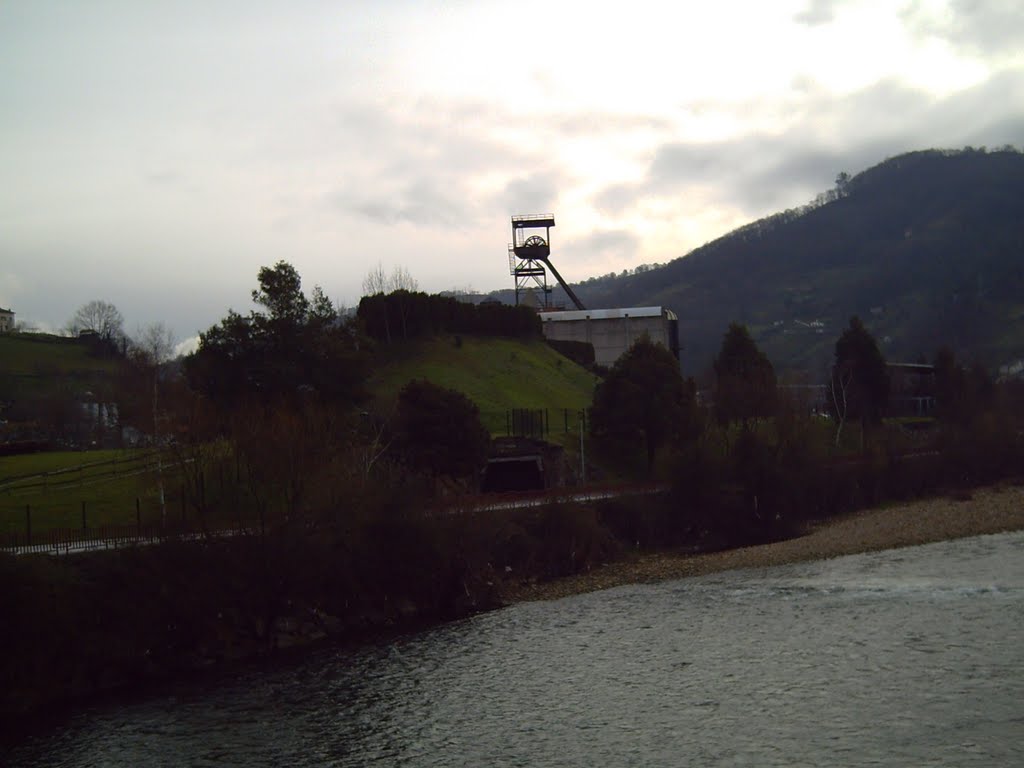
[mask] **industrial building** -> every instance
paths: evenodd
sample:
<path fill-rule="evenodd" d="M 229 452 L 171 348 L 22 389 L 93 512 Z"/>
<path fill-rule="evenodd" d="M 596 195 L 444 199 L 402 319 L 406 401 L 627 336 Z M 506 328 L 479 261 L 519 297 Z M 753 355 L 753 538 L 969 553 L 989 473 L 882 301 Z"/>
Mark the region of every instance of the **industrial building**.
<path fill-rule="evenodd" d="M 645 336 L 655 343 L 663 345 L 679 358 L 678 320 L 674 312 L 660 307 L 634 307 L 626 308 L 587 310 L 551 311 L 539 312 L 545 337 L 551 340 L 583 342 L 593 345 L 596 364 L 609 367 L 639 339 Z"/>

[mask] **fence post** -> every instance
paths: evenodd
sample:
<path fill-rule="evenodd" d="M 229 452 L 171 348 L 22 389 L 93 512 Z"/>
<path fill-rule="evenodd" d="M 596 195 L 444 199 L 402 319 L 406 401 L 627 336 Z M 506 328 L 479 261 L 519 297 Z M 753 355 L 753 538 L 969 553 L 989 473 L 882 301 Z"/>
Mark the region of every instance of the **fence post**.
<path fill-rule="evenodd" d="M 86 508 L 86 502 L 83 500 L 81 503 L 81 509 L 82 529 L 85 533 L 87 529 Z"/>
<path fill-rule="evenodd" d="M 26 504 L 25 508 L 26 530 L 26 537 L 27 545 L 31 547 L 32 541 L 31 516 L 30 508 L 30 504 Z"/>
<path fill-rule="evenodd" d="M 580 458 L 581 466 L 580 471 L 581 481 L 581 485 L 586 485 L 586 479 L 585 447 L 584 436 L 585 408 L 579 412 L 579 436 Z"/>
<path fill-rule="evenodd" d="M 136 508 L 137 530 L 137 534 L 140 539 L 142 535 L 141 516 L 140 499 L 136 497 L 135 504 Z"/>

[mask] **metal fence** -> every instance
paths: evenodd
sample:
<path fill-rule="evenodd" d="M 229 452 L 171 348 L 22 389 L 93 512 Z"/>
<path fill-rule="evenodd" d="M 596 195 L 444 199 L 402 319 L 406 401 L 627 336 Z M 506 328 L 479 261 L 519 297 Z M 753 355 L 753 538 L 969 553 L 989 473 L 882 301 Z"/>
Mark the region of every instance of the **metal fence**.
<path fill-rule="evenodd" d="M 543 409 L 517 408 L 504 411 L 504 435 L 512 437 L 521 437 L 543 439 L 556 435 L 589 433 L 589 412 L 585 409 L 558 408 L 554 409 L 547 408 Z"/>
<path fill-rule="evenodd" d="M 112 479 L 155 471 L 161 466 L 169 466 L 176 461 L 167 451 L 154 450 L 141 453 L 134 453 L 127 456 L 115 457 L 101 461 L 84 463 L 71 467 L 48 471 L 7 477 L 0 480 L 0 494 L 9 496 L 26 495 L 66 489 L 96 483 L 106 482 Z"/>

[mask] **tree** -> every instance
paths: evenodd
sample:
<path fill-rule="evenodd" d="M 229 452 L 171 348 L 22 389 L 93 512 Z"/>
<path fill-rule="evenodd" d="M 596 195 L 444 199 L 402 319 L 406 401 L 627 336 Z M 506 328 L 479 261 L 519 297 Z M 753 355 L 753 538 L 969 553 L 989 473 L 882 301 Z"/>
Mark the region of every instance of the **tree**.
<path fill-rule="evenodd" d="M 744 325 L 732 323 L 724 336 L 719 354 L 714 361 L 715 380 L 714 397 L 716 418 L 720 424 L 726 425 L 739 420 L 746 431 L 751 420 L 770 416 L 774 409 L 776 397 L 776 378 L 773 366 L 766 356 L 757 346 Z"/>
<path fill-rule="evenodd" d="M 284 261 L 280 261 L 272 267 L 262 267 L 258 274 L 259 288 L 252 291 L 252 301 L 269 311 L 269 322 L 297 326 L 305 322 L 310 306 L 309 302 L 301 291 L 301 278 L 293 266 Z"/>
<path fill-rule="evenodd" d="M 172 359 L 176 343 L 175 334 L 162 322 L 155 322 L 139 330 L 131 342 L 131 349 L 134 357 L 147 365 L 158 367 L 166 363 Z"/>
<path fill-rule="evenodd" d="M 85 331 L 97 334 L 101 340 L 107 343 L 117 342 L 124 336 L 123 329 L 123 318 L 119 310 L 111 303 L 101 300 L 92 300 L 78 309 L 67 325 L 67 330 L 76 336 Z"/>
<path fill-rule="evenodd" d="M 396 450 L 410 467 L 427 472 L 435 477 L 446 476 L 459 478 L 476 477 L 486 460 L 490 437 L 481 421 L 478 407 L 461 392 L 441 387 L 425 380 L 414 380 L 405 385 L 399 393 L 396 416 Z"/>
<path fill-rule="evenodd" d="M 614 363 L 606 378 L 596 388 L 592 410 L 592 423 L 595 433 L 622 446 L 641 439 L 645 448 L 648 472 L 653 469 L 655 458 L 659 450 L 674 439 L 686 439 L 699 434 L 700 426 L 696 406 L 696 386 L 693 379 L 683 379 L 677 359 L 669 350 L 643 336 Z"/>
<path fill-rule="evenodd" d="M 880 422 L 887 404 L 889 384 L 885 360 L 881 353 L 873 336 L 867 330 L 858 317 L 853 316 L 847 328 L 836 342 L 834 361 L 828 386 L 829 404 L 835 417 L 839 420 L 839 431 L 847 418 L 859 419 L 862 427 L 862 442 L 867 426 Z"/>
<path fill-rule="evenodd" d="M 835 193 L 837 198 L 843 198 L 848 197 L 851 178 L 847 172 L 840 172 L 837 176 L 835 182 Z"/>
<path fill-rule="evenodd" d="M 292 399 L 315 395 L 325 402 L 350 404 L 363 397 L 365 355 L 359 350 L 359 340 L 354 324 L 340 320 L 330 300 L 317 285 L 308 299 L 302 292 L 300 276 L 291 265 L 283 261 L 270 268 L 263 267 L 258 274 L 259 287 L 252 292 L 253 302 L 267 311 L 254 311 L 245 317 L 231 310 L 221 323 L 200 334 L 200 348 L 184 361 L 190 384 L 225 409 L 233 409 L 247 396 L 268 404 L 285 398 Z"/>
<path fill-rule="evenodd" d="M 161 321 L 150 325 L 140 331 L 132 343 L 132 360 L 151 378 L 153 439 L 158 446 L 164 446 L 161 436 L 159 407 L 159 387 L 161 367 L 170 360 L 174 352 L 175 342 L 174 336 L 170 329 Z M 166 524 L 166 509 L 164 487 L 162 473 L 162 455 L 158 453 L 157 462 L 158 493 L 162 519 Z"/>
<path fill-rule="evenodd" d="M 389 308 L 392 303 L 397 307 L 402 326 L 403 340 L 408 340 L 408 321 L 414 299 L 414 295 L 418 290 L 418 283 L 407 269 L 397 265 L 389 276 L 379 262 L 376 267 L 372 268 L 363 279 L 363 293 L 365 297 L 388 296 L 392 301 L 375 302 L 371 305 L 381 313 L 387 343 L 391 342 L 390 314 Z"/>

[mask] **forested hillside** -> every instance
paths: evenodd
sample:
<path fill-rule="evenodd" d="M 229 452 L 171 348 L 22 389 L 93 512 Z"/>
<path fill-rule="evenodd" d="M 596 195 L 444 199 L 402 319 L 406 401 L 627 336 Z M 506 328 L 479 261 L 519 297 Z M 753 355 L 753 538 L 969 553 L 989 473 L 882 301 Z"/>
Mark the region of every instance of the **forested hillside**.
<path fill-rule="evenodd" d="M 949 344 L 961 359 L 978 360 L 993 368 L 1024 356 L 1024 154 L 1008 147 L 995 152 L 969 148 L 956 151 L 927 150 L 894 157 L 854 176 L 839 175 L 836 186 L 810 204 L 756 221 L 665 265 L 629 274 L 583 281 L 576 290 L 589 308 L 662 304 L 679 314 L 684 369 L 698 373 L 708 366 L 730 321 L 746 323 L 756 341 L 780 369 L 801 369 L 817 375 L 826 367 L 834 340 L 851 315 L 860 314 L 890 360 L 911 361 L 932 356 L 940 343 Z"/>

